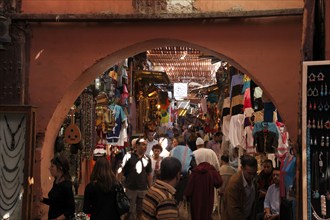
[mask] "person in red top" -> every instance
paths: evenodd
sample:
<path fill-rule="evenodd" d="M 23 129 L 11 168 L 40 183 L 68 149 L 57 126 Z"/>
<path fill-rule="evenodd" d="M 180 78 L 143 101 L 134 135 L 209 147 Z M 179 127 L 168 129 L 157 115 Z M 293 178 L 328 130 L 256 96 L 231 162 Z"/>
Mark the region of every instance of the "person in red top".
<path fill-rule="evenodd" d="M 212 165 L 207 162 L 203 162 L 199 164 L 199 165 L 192 169 L 192 173 L 189 177 L 188 184 L 186 188 L 185 193 L 188 201 L 191 205 L 191 214 L 192 220 L 201 220 L 199 219 L 208 220 L 212 220 L 212 214 L 214 202 L 214 188 L 218 188 L 222 185 L 222 180 L 220 175 L 218 171 Z"/>

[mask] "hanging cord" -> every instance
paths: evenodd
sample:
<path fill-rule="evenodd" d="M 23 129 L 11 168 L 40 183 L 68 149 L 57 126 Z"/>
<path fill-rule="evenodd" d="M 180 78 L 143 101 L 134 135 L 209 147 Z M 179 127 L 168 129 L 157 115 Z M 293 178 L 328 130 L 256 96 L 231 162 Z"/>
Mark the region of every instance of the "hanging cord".
<path fill-rule="evenodd" d="M 323 154 L 322 150 L 319 155 L 319 165 L 320 173 L 322 174 L 321 177 L 322 178 L 326 177 L 325 176 L 323 170 L 323 168 L 324 164 L 322 158 Z"/>
<path fill-rule="evenodd" d="M 306 153 L 307 165 L 307 201 L 311 201 L 312 197 L 312 182 L 314 183 L 312 176 L 313 166 L 314 158 L 311 154 L 310 143 L 311 140 L 310 135 L 310 129 L 311 128 L 307 127 L 307 135 L 306 133 L 307 139 Z M 307 206 L 307 211 L 308 219 L 312 219 L 312 215 L 311 202 L 308 202 Z M 312 158 L 312 162 L 311 160 Z"/>
<path fill-rule="evenodd" d="M 314 152 L 312 157 L 313 159 L 313 169 L 314 171 L 312 175 L 313 179 L 313 184 L 314 182 L 313 186 L 314 192 L 317 191 L 318 191 L 318 182 L 317 184 L 318 174 L 317 176 L 318 171 L 317 167 L 318 165 L 318 161 L 317 157 L 318 158 L 317 154 L 319 153 L 315 152 Z"/>
<path fill-rule="evenodd" d="M 320 162 L 318 159 L 321 157 L 321 153 L 318 157 L 318 153 L 316 151 L 313 155 L 313 163 L 314 161 L 313 165 L 314 171 L 313 169 L 314 173 L 314 190 L 316 191 L 313 191 L 312 198 L 315 199 L 319 199 L 320 196 L 319 191 L 319 171 L 318 167 Z"/>
<path fill-rule="evenodd" d="M 329 162 L 329 152 L 327 152 L 326 155 L 326 188 L 325 192 L 326 191 L 330 190 L 330 183 L 329 179 L 330 177 Z"/>
<path fill-rule="evenodd" d="M 314 183 L 315 183 L 314 187 L 316 188 L 314 188 L 317 192 L 319 189 L 319 172 L 318 165 L 319 167 L 318 155 L 317 157 L 318 153 L 316 152 L 315 151 L 314 164 L 314 173 L 315 171 L 314 179 Z"/>

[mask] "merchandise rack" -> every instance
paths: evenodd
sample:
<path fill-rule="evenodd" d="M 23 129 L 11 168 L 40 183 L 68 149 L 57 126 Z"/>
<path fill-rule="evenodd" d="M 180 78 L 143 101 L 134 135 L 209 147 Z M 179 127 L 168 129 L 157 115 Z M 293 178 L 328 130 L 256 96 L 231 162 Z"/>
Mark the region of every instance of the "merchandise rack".
<path fill-rule="evenodd" d="M 303 63 L 302 86 L 302 191 L 302 201 L 303 219 L 326 219 L 330 218 L 330 132 L 330 61 L 309 61 Z"/>

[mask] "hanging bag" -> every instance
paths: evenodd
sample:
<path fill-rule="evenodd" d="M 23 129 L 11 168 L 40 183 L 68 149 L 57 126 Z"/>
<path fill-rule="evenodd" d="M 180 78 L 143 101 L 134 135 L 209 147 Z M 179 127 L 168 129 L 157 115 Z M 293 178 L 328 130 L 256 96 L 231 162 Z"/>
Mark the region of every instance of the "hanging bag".
<path fill-rule="evenodd" d="M 114 187 L 116 194 L 116 207 L 118 212 L 120 216 L 128 212 L 129 212 L 130 208 L 130 201 L 125 192 L 124 193 L 124 189 L 121 183 L 116 183 Z"/>

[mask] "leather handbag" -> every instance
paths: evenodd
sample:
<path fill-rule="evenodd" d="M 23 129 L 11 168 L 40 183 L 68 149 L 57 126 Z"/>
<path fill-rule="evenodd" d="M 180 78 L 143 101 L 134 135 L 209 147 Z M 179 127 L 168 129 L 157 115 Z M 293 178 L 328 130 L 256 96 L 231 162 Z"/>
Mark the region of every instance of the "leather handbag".
<path fill-rule="evenodd" d="M 117 212 L 118 212 L 120 216 L 128 212 L 129 212 L 130 208 L 130 201 L 125 192 L 123 187 L 120 183 L 116 183 L 114 187 L 116 194 L 116 204 Z"/>

